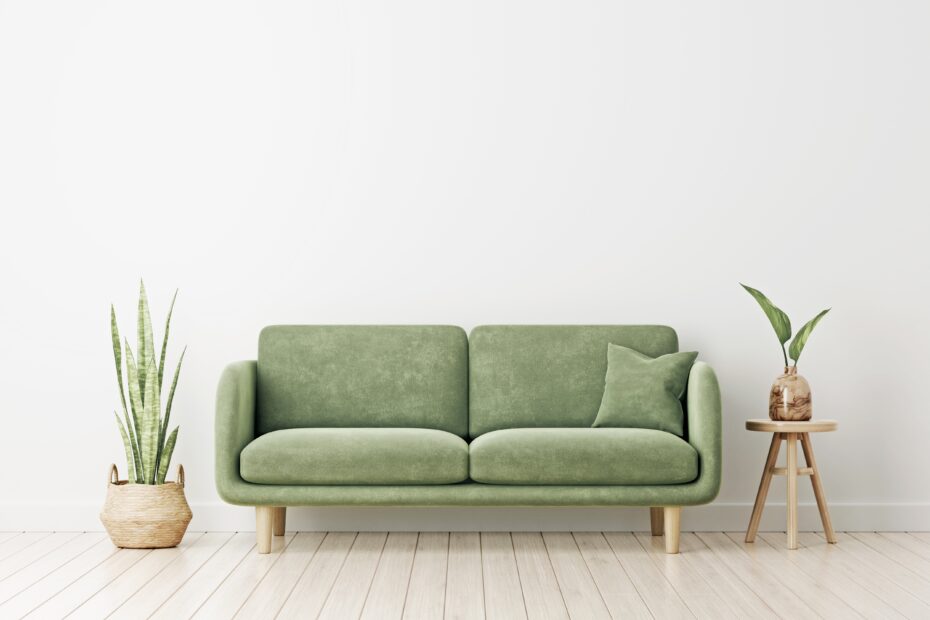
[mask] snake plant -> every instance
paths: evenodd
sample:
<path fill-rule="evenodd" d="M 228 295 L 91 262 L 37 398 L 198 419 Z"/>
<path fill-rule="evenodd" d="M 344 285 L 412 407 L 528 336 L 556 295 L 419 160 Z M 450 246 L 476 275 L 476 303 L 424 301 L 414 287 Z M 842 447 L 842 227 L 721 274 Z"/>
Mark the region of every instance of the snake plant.
<path fill-rule="evenodd" d="M 161 398 L 170 323 L 177 294 L 176 290 L 169 308 L 159 357 L 156 361 L 151 319 L 144 283 L 140 281 L 137 326 L 137 347 L 134 355 L 128 340 L 121 340 L 117 324 L 115 309 L 111 303 L 111 327 L 112 345 L 123 415 L 123 419 L 114 411 L 126 455 L 129 481 L 138 484 L 164 484 L 179 429 L 177 426 L 166 436 L 175 391 L 186 348 L 182 351 L 175 369 L 162 416 Z M 125 354 L 126 385 L 124 389 L 123 359 Z"/>
<path fill-rule="evenodd" d="M 760 291 L 744 284 L 740 285 L 756 300 L 769 320 L 781 345 L 785 367 L 787 367 L 789 355 L 796 366 L 801 353 L 813 329 L 830 310 L 829 308 L 822 311 L 800 329 L 794 337 L 787 351 L 785 349 L 785 345 L 791 337 L 792 331 L 789 317 L 780 309 L 776 306 Z"/>

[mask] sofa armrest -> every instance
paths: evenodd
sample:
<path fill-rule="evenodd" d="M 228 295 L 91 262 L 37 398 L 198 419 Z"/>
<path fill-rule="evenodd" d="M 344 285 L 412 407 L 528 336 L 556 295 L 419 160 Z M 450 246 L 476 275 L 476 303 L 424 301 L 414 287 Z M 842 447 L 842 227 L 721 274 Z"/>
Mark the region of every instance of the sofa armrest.
<path fill-rule="evenodd" d="M 687 418 L 687 439 L 699 454 L 700 472 L 699 477 L 695 484 L 695 490 L 703 502 L 711 502 L 716 496 L 720 487 L 722 472 L 722 407 L 720 389 L 715 373 L 710 366 L 702 362 L 696 362 L 690 372 L 686 398 Z"/>
<path fill-rule="evenodd" d="M 243 502 L 241 494 L 242 488 L 247 485 L 240 476 L 239 459 L 242 449 L 255 438 L 255 412 L 257 365 L 256 360 L 233 362 L 225 368 L 221 376 L 217 391 L 215 421 L 215 480 L 218 493 L 223 500 L 234 504 Z"/>

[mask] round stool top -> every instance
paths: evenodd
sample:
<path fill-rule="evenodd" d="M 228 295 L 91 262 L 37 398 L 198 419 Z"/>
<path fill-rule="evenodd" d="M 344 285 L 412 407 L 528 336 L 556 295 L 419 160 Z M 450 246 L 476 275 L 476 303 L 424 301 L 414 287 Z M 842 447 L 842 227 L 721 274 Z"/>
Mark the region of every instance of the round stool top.
<path fill-rule="evenodd" d="M 804 421 L 779 421 L 768 419 L 751 419 L 746 421 L 746 429 L 752 431 L 790 433 L 804 433 L 827 432 L 836 430 L 838 426 L 837 420 L 829 420 L 823 419 Z"/>

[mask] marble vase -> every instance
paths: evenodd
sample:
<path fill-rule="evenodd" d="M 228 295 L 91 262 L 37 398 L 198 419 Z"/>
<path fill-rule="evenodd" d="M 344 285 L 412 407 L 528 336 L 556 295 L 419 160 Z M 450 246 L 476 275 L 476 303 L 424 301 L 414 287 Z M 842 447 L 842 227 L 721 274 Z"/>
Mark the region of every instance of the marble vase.
<path fill-rule="evenodd" d="M 806 379 L 797 373 L 796 366 L 784 367 L 784 372 L 776 378 L 771 388 L 769 406 L 769 416 L 771 420 L 792 421 L 805 421 L 812 418 L 812 404 L 810 387 Z"/>

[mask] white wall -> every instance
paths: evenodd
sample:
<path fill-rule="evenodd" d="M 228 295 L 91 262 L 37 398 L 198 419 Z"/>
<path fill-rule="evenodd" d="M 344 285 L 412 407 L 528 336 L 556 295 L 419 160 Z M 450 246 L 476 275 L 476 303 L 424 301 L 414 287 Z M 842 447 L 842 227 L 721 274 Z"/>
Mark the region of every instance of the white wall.
<path fill-rule="evenodd" d="M 124 457 L 111 412 L 118 406 L 108 332 L 108 303 L 115 302 L 124 331 L 132 330 L 136 280 L 144 275 L 159 324 L 175 286 L 180 287 L 171 355 L 190 345 L 174 411 L 182 429 L 176 456 L 186 467 L 195 528 L 249 527 L 249 510 L 222 506 L 213 488 L 213 398 L 218 375 L 228 361 L 254 357 L 259 328 L 269 323 L 616 323 L 657 322 L 677 327 L 684 349 L 697 349 L 718 371 L 725 395 L 725 475 L 717 504 L 685 513 L 685 526 L 740 528 L 746 523 L 768 437 L 743 431 L 744 418 L 765 416 L 768 386 L 782 364 L 769 325 L 737 281 L 763 288 L 801 324 L 826 305 L 834 307 L 810 340 L 800 368 L 813 384 L 815 415 L 840 419 L 841 432 L 814 440 L 838 527 L 930 529 L 930 424 L 925 393 L 930 369 L 927 209 L 930 204 L 930 4 L 922 1 L 664 2 L 569 1 L 451 2 L 40 1 L 0 1 L 0 266 L 2 277 L 0 378 L 0 528 L 97 528 L 107 465 Z M 329 510 L 297 511 L 303 527 L 601 527 L 645 524 L 640 510 Z M 780 528 L 783 516 L 773 508 L 765 524 Z M 804 525 L 816 524 L 808 505 Z"/>

